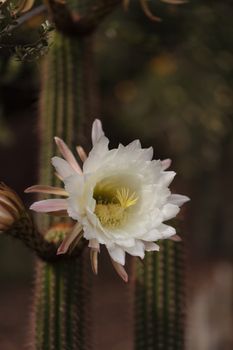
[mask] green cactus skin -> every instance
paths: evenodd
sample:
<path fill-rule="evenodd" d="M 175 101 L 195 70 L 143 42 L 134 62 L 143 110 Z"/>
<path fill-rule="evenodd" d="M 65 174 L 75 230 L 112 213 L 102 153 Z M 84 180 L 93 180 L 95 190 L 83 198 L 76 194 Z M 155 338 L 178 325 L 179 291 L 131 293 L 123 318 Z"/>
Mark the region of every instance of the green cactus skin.
<path fill-rule="evenodd" d="M 57 32 L 53 39 L 51 48 L 44 64 L 40 109 L 40 134 L 41 138 L 40 183 L 60 186 L 59 181 L 54 175 L 54 170 L 51 164 L 51 157 L 58 153 L 54 141 L 54 136 L 59 136 L 74 150 L 77 143 L 87 146 L 87 142 L 82 135 L 90 135 L 91 118 L 94 118 L 94 88 L 91 59 L 91 37 L 69 38 Z M 36 271 L 35 294 L 33 323 L 34 343 L 34 350 L 87 350 L 91 348 L 90 322 L 89 318 L 90 308 L 90 296 L 92 277 L 89 260 L 85 250 L 80 257 L 65 259 L 61 257 L 53 262 L 37 261 Z M 38 224 L 41 231 L 45 231 L 59 220 L 49 216 L 41 215 Z"/>
<path fill-rule="evenodd" d="M 40 182 L 46 184 L 59 185 L 60 181 L 54 176 L 54 170 L 51 165 L 51 158 L 58 153 L 54 140 L 54 136 L 60 136 L 74 151 L 77 144 L 87 146 L 88 142 L 83 135 L 90 135 L 90 131 L 91 123 L 97 113 L 96 103 L 95 82 L 93 78 L 92 63 L 92 37 L 72 39 L 56 33 L 52 41 L 52 46 L 44 66 L 40 110 L 41 119 L 40 122 L 41 147 L 40 172 Z M 43 223 L 43 227 L 48 227 L 48 224 L 51 220 L 48 216 Z"/>
<path fill-rule="evenodd" d="M 147 253 L 143 262 L 137 260 L 136 273 L 135 300 L 135 349 L 138 350 L 184 350 L 184 320 L 185 298 L 184 291 L 185 287 L 184 274 L 184 250 L 183 243 L 179 242 L 173 242 L 167 240 L 160 244 L 161 250 L 157 253 L 153 252 Z"/>
<path fill-rule="evenodd" d="M 35 344 L 33 348 L 47 350 L 80 350 L 91 349 L 91 345 L 89 308 L 90 281 L 89 277 L 90 271 L 86 269 L 87 265 L 86 258 L 58 262 L 53 264 L 38 260 L 37 264 L 36 279 L 36 284 L 34 300 L 34 305 L 33 320 L 35 327 L 33 332 L 33 336 Z"/>

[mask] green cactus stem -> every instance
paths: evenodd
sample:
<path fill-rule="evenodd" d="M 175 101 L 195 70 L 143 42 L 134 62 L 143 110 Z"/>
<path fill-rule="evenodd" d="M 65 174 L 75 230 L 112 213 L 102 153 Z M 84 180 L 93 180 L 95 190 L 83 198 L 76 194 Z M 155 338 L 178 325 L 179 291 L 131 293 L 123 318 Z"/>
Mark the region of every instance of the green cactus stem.
<path fill-rule="evenodd" d="M 53 264 L 38 260 L 37 264 L 33 319 L 34 326 L 33 333 L 34 349 L 52 350 L 64 350 L 91 349 L 90 339 L 91 341 L 89 326 L 90 322 L 89 317 L 89 308 L 88 304 L 89 300 L 90 287 L 89 270 L 86 270 L 87 264 L 85 259 L 75 259 L 57 262 Z"/>
<path fill-rule="evenodd" d="M 54 170 L 51 165 L 51 159 L 57 152 L 54 142 L 54 136 L 60 136 L 73 150 L 77 143 L 87 146 L 87 142 L 83 136 L 89 134 L 91 122 L 95 115 L 93 106 L 95 106 L 95 97 L 91 58 L 91 37 L 70 38 L 56 32 L 54 36 L 52 46 L 44 64 L 40 109 L 40 135 L 41 139 L 40 176 L 40 183 L 52 185 L 57 185 L 59 180 L 54 175 Z M 84 250 L 81 256 L 68 259 L 61 257 L 53 262 L 37 261 L 36 274 L 34 312 L 35 316 L 33 320 L 34 348 L 41 350 L 54 350 L 90 349 L 90 340 L 89 318 L 90 309 L 89 305 L 92 275 L 90 269 L 89 258 Z M 51 216 L 42 215 L 38 221 L 38 225 L 41 231 L 47 231 L 50 226 L 62 220 Z"/>
<path fill-rule="evenodd" d="M 135 297 L 135 350 L 157 350 L 163 349 L 180 350 L 184 349 L 184 322 L 185 296 L 184 292 L 185 288 L 184 273 L 184 245 L 180 242 L 164 241 L 161 245 L 161 251 L 158 253 L 147 253 L 144 262 L 137 261 Z"/>
<path fill-rule="evenodd" d="M 65 140 L 68 145 L 73 149 L 78 143 L 87 146 L 87 141 L 83 135 L 89 135 L 91 123 L 96 114 L 96 99 L 94 75 L 92 61 L 92 37 L 80 38 L 69 38 L 56 33 L 52 42 L 52 47 L 46 60 L 43 71 L 42 92 L 41 96 L 40 113 L 41 117 L 40 122 L 41 151 L 40 168 L 40 182 L 54 185 L 59 182 L 54 175 L 54 171 L 51 166 L 51 157 L 57 153 L 56 147 L 54 141 L 54 136 L 58 136 Z"/>
<path fill-rule="evenodd" d="M 24 243 L 29 249 L 33 251 L 42 259 L 48 260 L 52 260 L 56 259 L 56 252 L 57 248 L 55 244 L 44 239 L 44 238 L 38 231 L 32 221 L 29 215 L 25 211 L 21 216 L 5 233 L 12 237 L 16 238 L 24 242 Z"/>
<path fill-rule="evenodd" d="M 60 232 L 60 234 L 56 233 L 56 240 L 47 239 L 47 234 L 45 238 L 38 230 L 36 226 L 33 222 L 30 216 L 27 212 L 24 212 L 18 220 L 14 222 L 12 226 L 7 230 L 3 232 L 8 235 L 21 241 L 41 259 L 48 262 L 54 262 L 63 260 L 67 260 L 79 257 L 83 252 L 88 242 L 83 238 L 76 247 L 72 251 L 69 255 L 65 255 L 60 258 L 57 254 L 58 245 L 68 232 L 71 228 L 69 225 L 69 230 L 63 228 Z M 52 228 L 50 231 L 54 229 Z"/>

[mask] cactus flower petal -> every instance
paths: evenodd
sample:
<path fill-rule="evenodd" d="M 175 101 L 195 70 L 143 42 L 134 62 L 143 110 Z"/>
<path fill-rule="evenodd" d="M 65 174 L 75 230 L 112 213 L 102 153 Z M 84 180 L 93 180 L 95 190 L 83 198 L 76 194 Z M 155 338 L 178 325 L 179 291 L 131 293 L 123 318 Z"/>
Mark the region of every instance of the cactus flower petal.
<path fill-rule="evenodd" d="M 160 249 L 159 245 L 153 242 L 144 242 L 146 252 L 147 251 L 159 251 Z"/>
<path fill-rule="evenodd" d="M 91 265 L 93 273 L 97 275 L 98 273 L 98 250 L 91 248 L 90 251 L 90 255 Z"/>
<path fill-rule="evenodd" d="M 74 170 L 67 161 L 59 157 L 56 156 L 52 158 L 52 163 L 61 179 L 63 179 L 72 175 L 76 173 L 75 172 Z"/>
<path fill-rule="evenodd" d="M 125 253 L 124 249 L 120 248 L 122 247 L 116 246 L 112 246 L 114 247 L 109 247 L 107 248 L 110 256 L 112 260 L 113 260 L 118 263 L 122 265 L 125 265 Z"/>
<path fill-rule="evenodd" d="M 52 194 L 64 196 L 68 196 L 68 193 L 63 189 L 59 187 L 48 186 L 44 185 L 33 185 L 35 186 L 31 186 L 24 190 L 26 191 L 23 192 L 28 193 L 39 193 Z"/>
<path fill-rule="evenodd" d="M 84 149 L 82 148 L 84 147 L 78 146 L 77 145 L 76 149 L 79 156 L 82 162 L 85 162 L 86 158 L 87 160 L 87 155 Z"/>
<path fill-rule="evenodd" d="M 182 195 L 176 194 L 172 194 L 169 199 L 170 203 L 171 203 L 180 207 L 181 206 L 185 203 L 189 201 L 190 199 L 189 197 Z"/>
<path fill-rule="evenodd" d="M 111 259 L 113 266 L 118 274 L 123 280 L 124 281 L 127 283 L 128 281 L 128 275 L 126 271 L 123 266 L 112 259 Z"/>
<path fill-rule="evenodd" d="M 69 249 L 71 245 L 78 237 L 81 238 L 82 236 L 82 226 L 78 223 L 77 223 L 72 230 L 68 233 L 66 237 L 61 244 L 58 249 L 57 253 L 58 255 L 63 254 L 65 254 Z"/>
<path fill-rule="evenodd" d="M 104 137 L 104 133 L 102 128 L 102 124 L 100 120 L 96 119 L 93 124 L 92 129 L 92 142 L 93 146 L 100 140 L 103 135 Z"/>
<path fill-rule="evenodd" d="M 174 235 L 171 237 L 170 236 L 170 240 L 174 241 L 175 242 L 181 242 L 182 240 L 180 236 L 176 234 Z"/>
<path fill-rule="evenodd" d="M 57 211 L 66 210 L 67 208 L 67 201 L 64 199 L 46 199 L 48 200 L 44 200 L 33 203 L 30 208 L 31 209 L 37 212 L 48 212 L 46 213 Z"/>
<path fill-rule="evenodd" d="M 99 242 L 95 239 L 90 239 L 89 242 L 88 246 L 93 249 L 95 249 L 99 251 L 100 250 L 100 246 Z"/>
<path fill-rule="evenodd" d="M 169 159 L 166 159 L 161 161 L 162 167 L 163 171 L 164 170 L 168 169 L 171 165 L 172 162 L 171 159 L 167 158 Z"/>
<path fill-rule="evenodd" d="M 65 159 L 69 164 L 77 173 L 82 174 L 82 171 L 80 167 L 73 154 L 66 144 L 63 140 L 57 137 L 55 137 L 55 141 L 61 153 Z"/>

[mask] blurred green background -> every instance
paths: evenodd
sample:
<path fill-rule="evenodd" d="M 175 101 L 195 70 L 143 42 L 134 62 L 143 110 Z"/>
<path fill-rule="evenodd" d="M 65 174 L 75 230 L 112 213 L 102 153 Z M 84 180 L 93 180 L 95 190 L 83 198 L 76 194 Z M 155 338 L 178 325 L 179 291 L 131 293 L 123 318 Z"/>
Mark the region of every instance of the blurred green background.
<path fill-rule="evenodd" d="M 154 146 L 155 158 L 172 158 L 172 167 L 178 174 L 172 187 L 173 191 L 189 195 L 192 201 L 182 210 L 182 228 L 180 233 L 187 243 L 187 272 L 189 284 L 188 305 L 187 349 L 200 350 L 229 350 L 233 347 L 232 334 L 231 296 L 233 289 L 232 272 L 233 162 L 233 51 L 232 0 L 197 0 L 178 6 L 151 1 L 151 9 L 162 18 L 162 22 L 153 22 L 146 18 L 137 0 L 132 0 L 127 13 L 120 8 L 103 23 L 96 36 L 95 54 L 101 110 L 101 118 L 112 146 L 116 146 L 119 141 L 125 144 L 138 137 L 144 147 Z M 29 204 L 23 193 L 23 189 L 36 182 L 38 146 L 37 119 L 41 61 L 26 63 L 17 61 L 6 52 L 2 52 L 0 60 L 0 179 L 16 189 Z M 33 260 L 28 251 L 17 242 L 1 236 L 0 245 L 0 304 L 1 309 L 0 326 L 0 348 L 4 350 L 16 349 L 14 341 L 22 345 L 27 324 L 21 323 L 11 309 L 21 313 L 26 322 L 33 271 Z M 19 40 L 24 41 L 31 29 L 26 27 L 18 35 Z M 8 337 L 13 331 L 15 336 Z M 18 345 L 17 350 L 24 349 Z"/>

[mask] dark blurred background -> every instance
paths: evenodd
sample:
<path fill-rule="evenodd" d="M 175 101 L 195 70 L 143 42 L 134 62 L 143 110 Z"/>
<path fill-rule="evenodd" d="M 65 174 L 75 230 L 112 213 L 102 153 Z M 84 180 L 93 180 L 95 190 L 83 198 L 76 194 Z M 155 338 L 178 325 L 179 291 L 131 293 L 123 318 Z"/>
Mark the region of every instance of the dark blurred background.
<path fill-rule="evenodd" d="M 119 141 L 125 144 L 138 137 L 144 147 L 154 146 L 155 158 L 173 158 L 172 169 L 179 173 L 171 189 L 175 192 L 190 195 L 191 201 L 182 211 L 182 235 L 187 243 L 188 302 L 187 307 L 187 350 L 229 350 L 233 348 L 232 330 L 233 324 L 232 320 L 233 270 L 232 266 L 233 168 L 233 51 L 232 0 L 194 0 L 179 7 L 162 3 L 150 4 L 153 11 L 162 18 L 162 22 L 153 22 L 146 18 L 137 1 L 131 1 L 128 13 L 120 9 L 104 22 L 96 36 L 96 62 L 99 78 L 98 84 L 104 128 L 111 141 L 111 146 L 116 146 Z M 4 53 L 0 59 L 0 179 L 15 189 L 29 203 L 23 192 L 24 188 L 36 182 L 38 146 L 37 124 L 40 66 L 42 62 L 22 63 Z M 2 235 L 0 242 L 0 350 L 25 349 L 24 341 L 30 305 L 30 293 L 33 276 L 33 258 L 21 244 Z M 21 41 L 30 29 L 24 28 L 21 34 Z M 105 349 L 116 349 L 108 345 Z"/>

